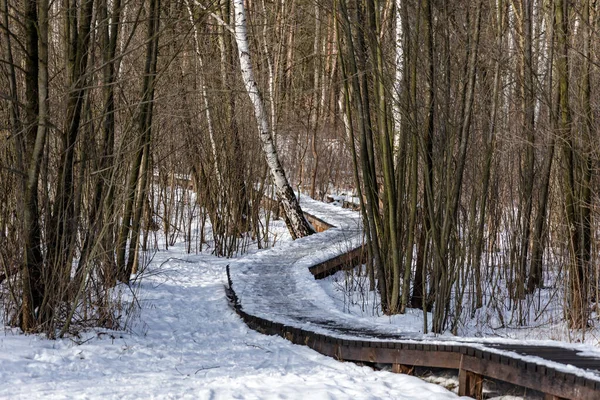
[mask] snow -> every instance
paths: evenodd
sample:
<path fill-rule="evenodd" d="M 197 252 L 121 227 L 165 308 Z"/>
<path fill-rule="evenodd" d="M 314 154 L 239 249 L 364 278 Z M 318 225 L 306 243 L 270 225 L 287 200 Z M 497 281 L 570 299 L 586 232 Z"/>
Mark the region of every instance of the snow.
<path fill-rule="evenodd" d="M 316 202 L 305 196 L 300 203 L 305 211 L 336 226 L 323 233 L 284 243 L 273 249 L 247 257 L 242 262 L 230 264 L 233 288 L 245 313 L 267 319 L 271 321 L 333 337 L 354 340 L 387 340 L 407 342 L 421 342 L 426 340 L 428 344 L 462 345 L 519 359 L 594 380 L 599 380 L 598 371 L 589 371 L 532 355 L 522 346 L 534 346 L 551 345 L 583 352 L 587 356 L 599 358 L 589 347 L 551 341 L 531 341 L 496 338 L 464 337 L 423 335 L 422 330 L 422 320 L 415 309 L 406 315 L 392 318 L 371 316 L 362 309 L 360 313 L 340 305 L 340 298 L 336 299 L 328 285 L 316 281 L 308 271 L 308 267 L 359 246 L 362 241 L 358 213 L 347 210 L 341 210 L 332 205 Z M 517 351 L 500 348 L 499 344 L 517 347 Z M 372 310 L 376 310 L 376 299 L 371 301 Z"/>
<path fill-rule="evenodd" d="M 301 203 L 303 210 L 335 226 L 324 232 L 281 244 L 267 251 L 256 253 L 231 262 L 230 268 L 233 288 L 245 313 L 268 319 L 275 322 L 333 336 L 351 338 L 361 337 L 369 339 L 369 333 L 385 334 L 391 337 L 410 337 L 409 333 L 397 326 L 379 325 L 374 330 L 372 321 L 347 314 L 337 309 L 333 300 L 319 285 L 309 271 L 309 267 L 362 245 L 363 237 L 358 213 L 315 201 L 305 196 L 301 196 Z"/>
<path fill-rule="evenodd" d="M 140 398 L 239 399 L 449 399 L 457 396 L 440 386 L 410 376 L 377 371 L 350 363 L 342 363 L 317 353 L 304 346 L 297 346 L 279 337 L 263 335 L 249 329 L 229 306 L 223 290 L 226 280 L 225 266 L 229 263 L 242 267 L 247 257 L 236 261 L 216 258 L 205 254 L 189 255 L 185 253 L 185 243 L 178 243 L 167 251 L 158 251 L 134 290 L 141 307 L 133 316 L 126 332 L 99 329 L 83 333 L 80 338 L 69 338 L 51 341 L 35 335 L 26 336 L 7 328 L 0 337 L 0 398 L 20 399 L 62 399 L 69 398 L 136 399 Z M 267 250 L 247 256 L 252 264 L 266 258 Z M 135 300 L 127 288 L 121 288 L 130 302 Z M 291 244 L 281 241 L 277 245 L 283 248 Z"/>
<path fill-rule="evenodd" d="M 403 316 L 377 316 L 377 299 L 366 290 L 364 297 L 344 298 L 336 286 L 348 284 L 343 273 L 323 281 L 315 281 L 307 267 L 361 245 L 363 241 L 358 213 L 317 202 L 303 195 L 300 202 L 311 214 L 334 225 L 329 231 L 294 241 L 290 241 L 281 222 L 271 234 L 279 238 L 274 248 L 250 253 L 236 259 L 217 258 L 204 253 L 192 255 L 186 253 L 186 243 L 180 242 L 168 250 L 145 255 L 151 262 L 132 291 L 121 285 L 125 308 L 134 302 L 141 306 L 127 316 L 129 322 L 125 331 L 94 330 L 82 333 L 81 337 L 50 341 L 35 335 L 25 336 L 6 327 L 0 338 L 0 398 L 119 398 L 282 399 L 374 399 L 383 398 L 406 399 L 439 399 L 456 398 L 455 394 L 441 387 L 410 376 L 378 371 L 351 363 L 342 363 L 314 352 L 307 347 L 294 345 L 280 337 L 263 335 L 249 329 L 230 307 L 225 296 L 226 267 L 229 263 L 235 291 L 245 312 L 289 325 L 337 337 L 369 339 L 372 334 L 379 340 L 426 341 L 432 344 L 461 344 L 541 364 L 581 376 L 598 379 L 595 374 L 571 366 L 495 348 L 495 344 L 532 344 L 524 340 L 422 335 L 422 317 L 416 309 Z M 583 356 L 599 358 L 600 352 L 594 346 L 537 340 L 534 344 L 559 346 L 578 351 Z"/>

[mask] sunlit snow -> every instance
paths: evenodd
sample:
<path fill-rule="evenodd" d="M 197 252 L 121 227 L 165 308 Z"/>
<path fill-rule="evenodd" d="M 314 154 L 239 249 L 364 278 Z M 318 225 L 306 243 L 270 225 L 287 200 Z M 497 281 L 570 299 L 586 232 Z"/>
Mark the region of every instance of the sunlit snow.
<path fill-rule="evenodd" d="M 229 307 L 223 290 L 226 280 L 225 265 L 232 260 L 220 259 L 207 255 L 189 255 L 185 253 L 185 243 L 179 243 L 168 251 L 157 251 L 136 292 L 141 308 L 132 321 L 128 332 L 97 330 L 85 333 L 82 337 L 50 341 L 34 335 L 24 336 L 8 329 L 0 337 L 0 397 L 14 399 L 112 398 L 127 399 L 149 398 L 232 399 L 437 399 L 456 398 L 454 394 L 441 387 L 410 376 L 378 371 L 325 357 L 303 346 L 294 345 L 282 338 L 263 335 L 249 329 Z"/>

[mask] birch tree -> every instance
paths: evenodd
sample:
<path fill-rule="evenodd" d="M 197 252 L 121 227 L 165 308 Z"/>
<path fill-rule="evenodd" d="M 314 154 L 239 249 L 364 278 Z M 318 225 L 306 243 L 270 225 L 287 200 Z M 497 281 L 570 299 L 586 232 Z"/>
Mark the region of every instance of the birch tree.
<path fill-rule="evenodd" d="M 287 178 L 277 152 L 263 99 L 254 76 L 247 32 L 246 12 L 243 0 L 234 0 L 235 24 L 235 34 L 242 77 L 248 95 L 253 106 L 262 148 L 276 189 L 277 196 L 283 207 L 286 223 L 291 235 L 294 239 L 310 235 L 315 232 L 304 216 L 298 201 Z"/>

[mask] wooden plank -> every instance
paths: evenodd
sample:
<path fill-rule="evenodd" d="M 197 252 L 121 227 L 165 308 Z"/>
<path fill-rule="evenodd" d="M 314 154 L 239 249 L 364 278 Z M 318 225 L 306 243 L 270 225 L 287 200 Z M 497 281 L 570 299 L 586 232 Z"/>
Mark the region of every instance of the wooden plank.
<path fill-rule="evenodd" d="M 458 369 L 460 362 L 460 354 L 447 352 L 420 351 L 418 350 L 405 350 L 378 348 L 360 348 L 358 352 L 353 353 L 352 356 L 357 358 L 351 358 L 347 357 L 346 359 L 351 360 L 374 362 L 388 364 L 401 364 L 413 366 L 421 366 L 437 368 L 443 368 Z"/>
<path fill-rule="evenodd" d="M 538 365 L 537 368 L 537 373 L 543 376 L 547 375 L 547 370 L 546 366 L 542 365 Z"/>
<path fill-rule="evenodd" d="M 309 270 L 316 279 L 321 279 L 331 275 L 341 270 L 349 270 L 360 264 L 365 262 L 366 251 L 365 251 L 363 246 L 358 247 L 345 253 L 325 261 L 309 267 Z"/>
<path fill-rule="evenodd" d="M 598 399 L 598 392 L 584 385 L 567 382 L 565 374 L 555 372 L 554 376 L 544 375 L 534 372 L 528 370 L 523 362 L 518 363 L 517 360 L 511 359 L 509 365 L 488 362 L 471 356 L 464 356 L 461 365 L 461 369 L 473 372 L 491 378 L 496 379 L 527 388 L 532 389 L 567 399 L 589 400 Z M 554 370 L 548 369 L 549 373 Z"/>
<path fill-rule="evenodd" d="M 459 388 L 458 392 L 459 396 L 467 396 L 472 397 L 478 400 L 483 399 L 483 376 L 467 370 L 461 368 L 459 371 Z"/>
<path fill-rule="evenodd" d="M 317 217 L 307 213 L 304 213 L 305 216 L 307 220 L 308 220 L 318 233 L 323 232 L 329 229 L 333 226 L 322 220 Z"/>

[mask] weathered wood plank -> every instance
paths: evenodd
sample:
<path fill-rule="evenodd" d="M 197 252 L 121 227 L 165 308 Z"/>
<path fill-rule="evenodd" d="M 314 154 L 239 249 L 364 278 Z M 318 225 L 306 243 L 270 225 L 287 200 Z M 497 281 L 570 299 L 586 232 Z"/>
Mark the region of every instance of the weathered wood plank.
<path fill-rule="evenodd" d="M 599 398 L 599 393 L 584 385 L 578 384 L 574 382 L 569 382 L 564 378 L 574 375 L 555 372 L 553 377 L 528 370 L 522 361 L 511 359 L 512 362 L 508 365 L 494 363 L 466 355 L 468 356 L 463 356 L 460 368 L 486 377 L 500 380 L 520 386 L 567 399 L 590 400 Z"/>
<path fill-rule="evenodd" d="M 472 397 L 478 400 L 483 399 L 483 376 L 475 373 L 471 371 L 460 368 L 459 371 L 459 390 L 458 392 L 459 396 L 467 396 Z"/>
<path fill-rule="evenodd" d="M 331 259 L 310 267 L 309 270 L 316 279 L 321 279 L 331 275 L 341 270 L 349 270 L 365 262 L 366 252 L 363 246 L 361 246 Z"/>

